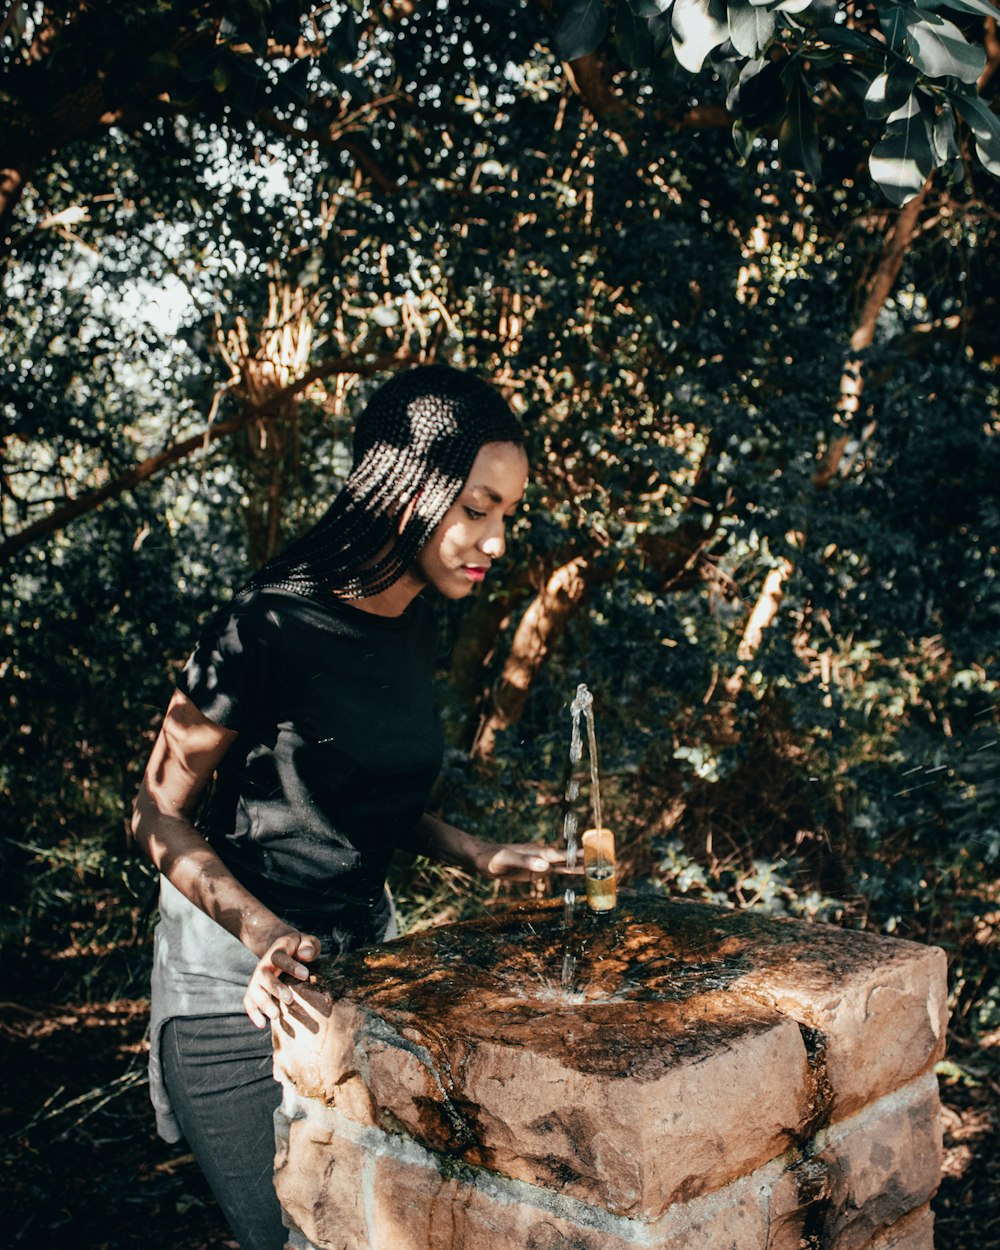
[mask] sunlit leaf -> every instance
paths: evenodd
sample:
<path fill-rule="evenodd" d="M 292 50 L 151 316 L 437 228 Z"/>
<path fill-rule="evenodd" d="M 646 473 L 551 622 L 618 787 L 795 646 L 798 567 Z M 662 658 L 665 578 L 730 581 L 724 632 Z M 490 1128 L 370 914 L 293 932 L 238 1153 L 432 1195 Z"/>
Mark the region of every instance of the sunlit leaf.
<path fill-rule="evenodd" d="M 887 126 L 891 127 L 896 123 L 910 120 L 919 115 L 920 109 L 918 101 L 915 94 L 911 94 L 904 102 L 887 117 Z"/>
<path fill-rule="evenodd" d="M 989 0 L 941 0 L 942 6 L 947 8 L 1000 20 L 1000 8 Z"/>
<path fill-rule="evenodd" d="M 892 202 L 898 206 L 902 206 L 920 192 L 935 163 L 924 120 L 919 108 L 906 105 L 907 116 L 892 123 L 883 138 L 874 148 L 869 159 L 869 168 L 873 178 Z"/>
<path fill-rule="evenodd" d="M 906 29 L 906 38 L 914 62 L 930 77 L 955 77 L 966 83 L 976 82 L 986 64 L 985 49 L 969 44 L 956 25 L 942 18 L 919 18 L 909 12 L 900 10 Z"/>
<path fill-rule="evenodd" d="M 673 12 L 673 44 L 675 55 L 682 66 L 693 73 L 700 71 L 708 54 L 728 38 L 729 31 L 723 0 L 675 0 Z"/>
<path fill-rule="evenodd" d="M 978 95 L 949 90 L 947 94 L 974 134 L 977 146 L 977 154 L 982 164 L 991 173 L 1000 177 L 1000 119 Z"/>
<path fill-rule="evenodd" d="M 839 6 L 839 0 L 809 0 L 805 5 L 798 0 L 780 0 L 774 7 L 776 11 L 782 11 L 793 15 L 799 25 L 819 28 L 834 22 Z"/>
<path fill-rule="evenodd" d="M 744 56 L 753 57 L 767 46 L 775 32 L 775 20 L 773 12 L 764 8 L 750 4 L 747 0 L 730 0 L 728 7 L 728 15 L 730 38 L 735 48 Z"/>
<path fill-rule="evenodd" d="M 865 113 L 870 117 L 885 117 L 899 108 L 911 94 L 917 80 L 917 71 L 909 66 L 894 66 L 891 70 L 880 74 L 872 81 L 864 100 Z"/>
<path fill-rule="evenodd" d="M 982 144 L 977 140 L 976 147 L 977 156 L 985 169 L 995 176 L 1000 177 L 1000 157 L 995 155 L 995 147 Z"/>
<path fill-rule="evenodd" d="M 956 129 L 954 113 L 949 106 L 944 106 L 934 120 L 931 130 L 931 142 L 936 164 L 940 166 L 946 164 L 959 156 L 959 151 L 956 140 Z"/>
<path fill-rule="evenodd" d="M 674 0 L 628 0 L 629 6 L 636 17 L 647 19 L 655 17 L 668 12 L 672 6 Z"/>

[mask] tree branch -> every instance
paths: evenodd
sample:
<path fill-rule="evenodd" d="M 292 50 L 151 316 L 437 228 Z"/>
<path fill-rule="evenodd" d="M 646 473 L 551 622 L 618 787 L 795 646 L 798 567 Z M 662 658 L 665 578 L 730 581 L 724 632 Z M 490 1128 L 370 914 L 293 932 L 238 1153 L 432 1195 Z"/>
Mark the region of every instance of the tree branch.
<path fill-rule="evenodd" d="M 169 465 L 182 460 L 194 452 L 242 428 L 258 415 L 254 410 L 248 409 L 238 417 L 209 426 L 205 430 L 174 445 L 141 462 L 96 490 L 87 492 L 28 526 L 0 545 L 0 562 L 7 560 L 41 537 L 59 530 L 77 518 L 96 509 L 105 502 L 122 494 L 161 471 Z"/>
<path fill-rule="evenodd" d="M 223 422 L 211 422 L 204 430 L 146 459 L 99 488 L 81 495 L 15 534 L 0 545 L 0 562 L 7 560 L 41 537 L 57 531 L 78 518 L 94 510 L 110 499 L 117 497 L 209 444 L 240 430 L 253 421 L 270 415 L 285 402 L 307 388 L 312 382 L 335 373 L 348 373 L 360 376 L 370 376 L 390 366 L 405 363 L 406 357 L 384 354 L 363 362 L 351 357 L 337 357 L 316 366 L 295 382 L 277 391 L 264 402 L 258 405 L 246 404 L 238 416 Z"/>

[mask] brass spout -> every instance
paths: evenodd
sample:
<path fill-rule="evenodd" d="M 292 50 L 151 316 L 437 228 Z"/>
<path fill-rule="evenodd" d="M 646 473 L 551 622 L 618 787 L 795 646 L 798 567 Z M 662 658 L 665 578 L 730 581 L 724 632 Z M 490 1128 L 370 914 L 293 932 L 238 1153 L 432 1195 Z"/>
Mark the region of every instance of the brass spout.
<path fill-rule="evenodd" d="M 582 836 L 585 886 L 588 906 L 594 912 L 606 912 L 616 908 L 616 873 L 614 835 L 610 829 L 598 828 L 585 831 Z"/>

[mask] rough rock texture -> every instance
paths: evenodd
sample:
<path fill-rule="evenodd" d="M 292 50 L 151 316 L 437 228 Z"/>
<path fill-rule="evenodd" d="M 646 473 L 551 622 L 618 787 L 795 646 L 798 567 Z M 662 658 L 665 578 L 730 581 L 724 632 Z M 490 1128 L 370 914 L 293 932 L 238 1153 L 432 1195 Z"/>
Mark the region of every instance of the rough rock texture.
<path fill-rule="evenodd" d="M 557 983 L 567 943 L 560 907 L 518 907 L 484 921 L 441 928 L 321 967 L 275 1026 L 276 1072 L 285 1087 L 275 1185 L 299 1244 L 342 1250 L 502 1250 L 529 1247 L 791 1250 L 803 1243 L 843 1250 L 928 1250 L 931 1227 L 917 1218 L 938 1184 L 940 1143 L 934 1063 L 942 1052 L 945 1022 L 943 953 L 909 943 L 700 905 L 625 898 L 610 921 L 583 912 L 569 940 L 578 978 L 569 995 Z"/>

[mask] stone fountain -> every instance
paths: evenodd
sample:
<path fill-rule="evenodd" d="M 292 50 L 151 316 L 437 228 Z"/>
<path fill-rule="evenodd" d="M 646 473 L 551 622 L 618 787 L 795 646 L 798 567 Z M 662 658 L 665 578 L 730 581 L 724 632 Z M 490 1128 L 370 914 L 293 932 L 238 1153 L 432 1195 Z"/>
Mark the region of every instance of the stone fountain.
<path fill-rule="evenodd" d="M 480 920 L 438 928 L 318 966 L 274 1026 L 276 1074 L 283 1086 L 275 1180 L 293 1247 L 326 1250 L 739 1250 L 933 1250 L 933 1224 L 929 1206 L 940 1172 L 939 1103 L 934 1068 L 946 1041 L 946 968 L 941 950 L 878 936 L 706 905 L 626 894 L 613 914 L 578 914 L 573 930 L 575 978 L 571 992 L 560 984 L 567 936 L 561 902 L 515 906 Z"/>

